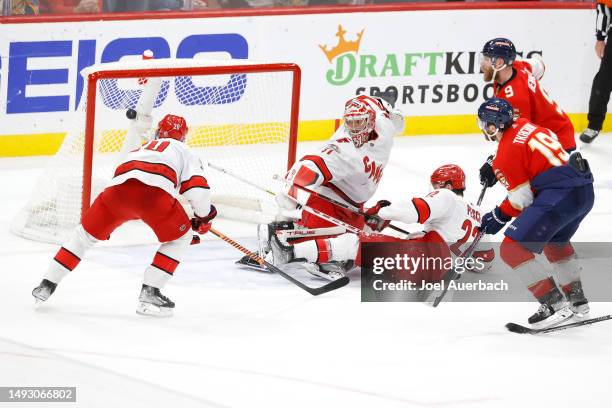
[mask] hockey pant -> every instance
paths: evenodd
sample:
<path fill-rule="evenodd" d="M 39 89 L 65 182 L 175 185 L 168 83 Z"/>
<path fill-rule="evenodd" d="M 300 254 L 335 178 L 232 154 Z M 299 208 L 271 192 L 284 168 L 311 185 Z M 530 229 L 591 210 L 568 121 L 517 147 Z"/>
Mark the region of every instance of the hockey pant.
<path fill-rule="evenodd" d="M 155 255 L 151 264 L 145 271 L 143 283 L 161 289 L 173 274 L 180 262 L 182 253 L 191 241 L 189 218 L 180 203 L 168 193 L 159 188 L 147 185 L 135 179 L 131 179 L 119 185 L 108 187 L 98 196 L 69 240 L 60 248 L 45 275 L 46 279 L 56 283 L 77 267 L 87 250 L 100 240 L 108 240 L 112 232 L 127 221 L 134 220 L 142 220 L 154 231 L 158 239 L 162 243 Z"/>

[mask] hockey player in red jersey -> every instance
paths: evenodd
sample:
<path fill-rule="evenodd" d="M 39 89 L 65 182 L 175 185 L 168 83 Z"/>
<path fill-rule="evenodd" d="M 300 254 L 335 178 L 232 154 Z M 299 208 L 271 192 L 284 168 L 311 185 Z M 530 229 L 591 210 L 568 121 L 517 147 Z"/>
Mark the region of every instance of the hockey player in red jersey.
<path fill-rule="evenodd" d="M 161 244 L 150 265 L 145 271 L 137 313 L 149 315 L 169 316 L 173 313 L 174 303 L 160 292 L 177 268 L 184 250 L 190 244 L 192 237 L 189 233 L 191 228 L 201 234 L 208 232 L 217 210 L 210 203 L 210 192 L 201 161 L 187 146 L 184 142 L 188 130 L 185 118 L 168 114 L 159 123 L 154 139 L 146 143 L 139 149 L 128 154 L 116 169 L 110 184 L 95 200 L 82 219 L 82 223 L 76 229 L 71 239 L 60 248 L 47 270 L 41 283 L 31 292 L 38 302 L 45 302 L 63 278 L 76 268 L 88 249 L 101 240 L 108 240 L 112 232 L 126 221 L 141 220 L 153 230 Z M 194 215 L 191 220 L 177 198 L 179 194 L 189 202 Z"/>
<path fill-rule="evenodd" d="M 496 178 L 508 189 L 508 196 L 498 207 L 483 216 L 481 227 L 487 234 L 497 234 L 511 218 L 516 218 L 507 228 L 499 251 L 503 261 L 515 271 L 541 305 L 538 311 L 528 319 L 530 323 L 540 327 L 557 324 L 575 314 L 579 316 L 587 314 L 589 309 L 580 278 L 580 267 L 570 241 L 582 221 L 591 209 L 594 201 L 593 178 L 587 164 L 577 152 L 569 156 L 550 130 L 535 124 L 525 118 L 515 120 L 513 106 L 504 99 L 492 98 L 481 105 L 478 112 L 479 125 L 487 140 L 497 141 L 498 147 L 492 165 Z M 544 274 L 545 268 L 533 254 L 543 252 L 557 274 L 555 279 Z"/>
<path fill-rule="evenodd" d="M 333 199 L 357 210 L 362 210 L 364 203 L 372 197 L 377 188 L 388 160 L 393 143 L 393 137 L 403 129 L 404 116 L 382 99 L 364 95 L 350 99 L 345 105 L 344 121 L 329 141 L 316 153 L 305 156 L 295 163 L 285 177 L 286 189 L 276 196 L 279 206 L 287 211 L 294 210 L 300 203 L 345 223 L 357 230 L 363 230 L 365 223 L 364 218 L 356 212 L 335 205 L 319 197 L 318 194 Z M 261 233 L 263 251 L 270 251 L 270 244 L 278 229 L 295 229 L 293 236 L 310 242 L 295 243 L 296 256 L 308 260 L 315 268 L 311 272 L 318 274 L 322 266 L 321 274 L 327 274 L 329 270 L 338 271 L 339 260 L 355 259 L 343 250 L 352 244 L 345 245 L 344 240 L 352 241 L 357 237 L 353 234 L 344 234 L 347 230 L 304 209 L 295 223 L 275 223 L 265 227 L 265 232 Z M 322 236 L 340 235 L 335 241 L 324 240 Z M 310 195 L 304 188 L 316 192 Z M 305 230 L 309 230 L 307 235 L 300 234 Z M 315 237 L 319 239 L 309 240 Z"/>
<path fill-rule="evenodd" d="M 484 45 L 481 56 L 481 67 L 485 81 L 493 81 L 494 96 L 508 101 L 513 106 L 516 116 L 528 120 L 537 125 L 551 130 L 556 136 L 562 147 L 569 153 L 576 149 L 574 130 L 572 123 L 567 115 L 548 95 L 539 82 L 543 75 L 545 70 L 542 60 L 538 58 L 534 58 L 522 60 L 517 59 L 515 45 L 507 38 L 496 38 L 489 41 Z M 495 184 L 496 180 L 490 166 L 491 157 L 481 168 L 481 184 L 491 187 Z"/>

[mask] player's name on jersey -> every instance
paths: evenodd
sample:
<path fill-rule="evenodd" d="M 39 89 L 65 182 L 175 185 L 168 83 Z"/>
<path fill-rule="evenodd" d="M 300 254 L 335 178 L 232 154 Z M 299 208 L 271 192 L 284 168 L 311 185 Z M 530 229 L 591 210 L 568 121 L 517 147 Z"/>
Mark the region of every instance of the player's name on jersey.
<path fill-rule="evenodd" d="M 377 291 L 411 291 L 430 290 L 437 291 L 446 289 L 444 281 L 436 282 L 421 281 L 417 282 L 409 280 L 402 280 L 395 282 L 387 282 L 383 280 L 374 280 L 372 283 L 372 288 Z M 463 291 L 467 292 L 474 291 L 509 291 L 509 284 L 503 280 L 495 282 L 485 282 L 481 280 L 474 282 L 463 282 L 455 280 L 448 282 L 448 290 Z"/>

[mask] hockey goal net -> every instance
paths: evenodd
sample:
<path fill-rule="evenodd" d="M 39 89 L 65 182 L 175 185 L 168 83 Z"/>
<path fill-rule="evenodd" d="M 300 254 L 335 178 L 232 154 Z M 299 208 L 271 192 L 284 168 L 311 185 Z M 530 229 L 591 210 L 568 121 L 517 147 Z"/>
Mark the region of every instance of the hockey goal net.
<path fill-rule="evenodd" d="M 229 60 L 221 61 L 182 59 L 149 60 L 100 64 L 82 70 L 84 89 L 70 129 L 61 147 L 41 176 L 27 204 L 16 217 L 11 228 L 13 232 L 26 238 L 48 242 L 62 242 L 79 223 L 82 215 L 110 180 L 118 161 L 152 135 L 158 122 L 165 114 L 170 113 L 185 117 L 189 128 L 186 143 L 198 153 L 204 163 L 210 163 L 225 169 L 268 189 L 273 189 L 273 175 L 284 173 L 295 161 L 300 83 L 300 71 L 298 65 L 282 63 L 258 63 L 247 60 Z M 277 209 L 272 196 L 209 167 L 207 173 L 213 198 L 221 217 L 259 222 L 272 220 Z"/>

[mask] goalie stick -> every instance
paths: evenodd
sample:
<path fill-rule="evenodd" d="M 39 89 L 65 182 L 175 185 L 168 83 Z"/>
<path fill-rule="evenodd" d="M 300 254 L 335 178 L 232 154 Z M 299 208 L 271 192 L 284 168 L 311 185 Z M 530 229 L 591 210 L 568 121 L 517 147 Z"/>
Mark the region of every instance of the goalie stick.
<path fill-rule="evenodd" d="M 582 326 L 593 324 L 595 323 L 612 319 L 612 315 L 605 315 L 599 317 L 562 325 L 551 327 L 538 329 L 534 329 L 527 327 L 514 323 L 508 323 L 504 326 L 511 332 L 521 334 L 539 334 L 552 332 L 559 331 Z"/>
<path fill-rule="evenodd" d="M 365 217 L 366 215 L 363 211 L 353 206 L 351 206 L 320 194 L 306 187 L 295 185 L 298 188 L 325 201 L 353 212 Z M 409 237 L 415 235 L 415 234 L 409 232 L 396 226 L 389 224 L 387 227 L 404 234 Z M 280 175 L 274 175 L 274 179 L 280 180 Z"/>
<path fill-rule="evenodd" d="M 300 208 L 325 220 L 336 225 L 343 227 L 348 231 L 352 233 L 357 234 L 361 233 L 361 230 L 351 225 L 326 214 L 309 206 L 297 203 Z M 227 175 L 245 183 L 259 190 L 267 193 L 274 196 L 277 194 L 259 185 L 237 175 L 227 170 L 208 162 L 208 166 Z"/>
<path fill-rule="evenodd" d="M 262 266 L 264 266 L 270 270 L 277 273 L 297 286 L 315 296 L 346 286 L 349 282 L 349 279 L 346 275 L 317 288 L 310 287 L 289 275 L 280 269 L 239 244 L 235 241 L 211 227 L 210 232 L 222 240 L 245 254 L 257 262 Z"/>

